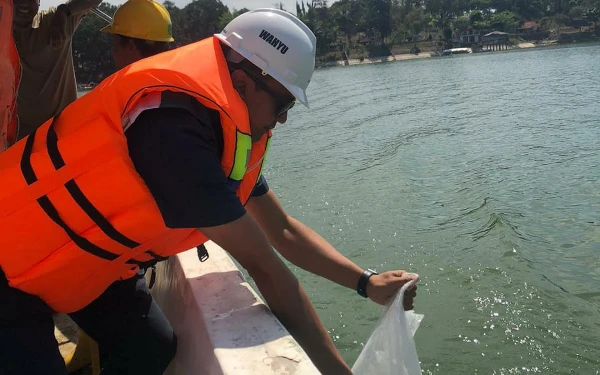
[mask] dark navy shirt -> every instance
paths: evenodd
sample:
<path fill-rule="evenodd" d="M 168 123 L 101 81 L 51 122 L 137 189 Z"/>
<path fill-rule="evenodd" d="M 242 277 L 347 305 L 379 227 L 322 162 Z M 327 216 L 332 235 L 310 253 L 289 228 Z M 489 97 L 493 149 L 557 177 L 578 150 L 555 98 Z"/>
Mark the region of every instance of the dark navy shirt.
<path fill-rule="evenodd" d="M 170 228 L 195 228 L 216 226 L 234 221 L 244 215 L 246 211 L 240 202 L 222 170 L 220 160 L 223 147 L 223 136 L 218 112 L 200 105 L 196 102 L 193 111 L 181 108 L 158 108 L 142 112 L 126 132 L 130 156 L 137 171 L 145 182 L 156 201 L 166 225 Z M 254 197 L 266 194 L 270 188 L 262 175 L 252 194 Z"/>

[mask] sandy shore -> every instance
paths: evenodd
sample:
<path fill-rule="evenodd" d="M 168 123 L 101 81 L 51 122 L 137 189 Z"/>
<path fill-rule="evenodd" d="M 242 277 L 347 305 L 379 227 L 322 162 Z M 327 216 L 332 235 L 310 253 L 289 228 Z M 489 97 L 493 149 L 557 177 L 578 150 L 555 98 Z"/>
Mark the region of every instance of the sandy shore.
<path fill-rule="evenodd" d="M 436 54 L 428 51 L 417 55 L 411 54 L 402 54 L 370 58 L 366 58 L 361 61 L 360 59 L 348 59 L 348 65 L 359 65 L 395 61 L 401 61 L 418 59 L 431 58 Z M 557 41 L 546 41 L 548 42 L 541 43 L 537 45 L 530 42 L 524 42 L 514 45 L 509 49 L 526 49 L 555 44 Z M 339 66 L 345 66 L 345 62 L 341 60 L 322 63 L 317 63 L 317 68 Z"/>
<path fill-rule="evenodd" d="M 394 61 L 399 61 L 419 59 L 428 58 L 432 57 L 432 53 L 421 53 L 417 55 L 411 54 L 404 54 L 385 56 L 370 58 L 366 58 L 361 61 L 360 59 L 348 59 L 348 65 L 358 65 L 376 63 Z M 322 67 L 345 66 L 345 62 L 342 60 L 323 63 L 318 63 L 317 66 L 318 68 Z"/>
<path fill-rule="evenodd" d="M 59 345 L 59 348 L 62 356 L 65 357 L 74 350 L 77 342 L 77 327 L 75 323 L 66 315 L 62 314 L 54 314 L 55 330 L 55 337 Z"/>

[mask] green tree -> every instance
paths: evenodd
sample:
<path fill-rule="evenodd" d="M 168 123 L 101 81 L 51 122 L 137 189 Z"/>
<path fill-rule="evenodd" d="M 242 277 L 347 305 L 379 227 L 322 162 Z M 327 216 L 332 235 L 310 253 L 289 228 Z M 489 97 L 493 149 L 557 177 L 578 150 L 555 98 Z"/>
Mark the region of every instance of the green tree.
<path fill-rule="evenodd" d="M 468 30 L 471 25 L 471 23 L 469 17 L 463 16 L 454 20 L 453 23 L 454 30 L 459 34 L 463 32 Z"/>
<path fill-rule="evenodd" d="M 424 3 L 426 11 L 430 13 L 432 16 L 436 25 L 439 29 L 443 29 L 449 24 L 452 14 L 452 0 L 425 0 Z"/>
<path fill-rule="evenodd" d="M 570 19 L 567 15 L 561 14 L 557 14 L 554 18 L 554 20 L 559 27 L 565 26 L 568 23 Z"/>
<path fill-rule="evenodd" d="M 414 8 L 406 17 L 406 24 L 413 37 L 417 37 L 419 33 L 425 30 L 428 26 L 430 22 L 431 18 L 426 14 L 422 8 Z"/>
<path fill-rule="evenodd" d="M 545 30 L 558 30 L 572 19 L 581 19 L 597 26 L 600 16 L 600 0 L 340 0 L 328 4 L 327 0 L 299 0 L 296 4 L 296 14 L 317 36 L 317 55 L 322 56 L 335 50 L 341 41 L 345 39 L 346 49 L 352 48 L 352 39 L 366 36 L 375 45 L 369 45 L 367 49 L 370 54 L 376 53 L 380 55 L 389 51 L 389 43 L 396 44 L 403 43 L 425 31 L 433 32 L 432 27 L 445 39 L 446 47 L 450 47 L 453 31 L 461 32 L 471 27 L 476 30 L 496 29 L 512 33 L 524 20 L 538 20 Z M 224 26 L 234 18 L 249 9 L 229 10 L 222 0 L 195 0 L 179 9 L 172 0 L 166 0 L 164 5 L 171 15 L 175 45 L 179 46 L 199 40 L 221 31 Z M 110 37 L 97 31 L 105 24 L 98 18 L 91 15 L 84 18 L 72 41 L 77 78 L 82 82 L 100 80 L 114 71 L 110 50 Z M 109 14 L 114 14 L 117 7 L 104 3 L 99 7 Z M 283 8 L 281 0 L 274 1 L 275 6 Z"/>
<path fill-rule="evenodd" d="M 576 6 L 572 8 L 571 8 L 569 12 L 569 17 L 572 19 L 583 19 L 588 9 L 582 6 Z"/>
<path fill-rule="evenodd" d="M 521 24 L 521 20 L 518 15 L 510 11 L 506 11 L 492 15 L 490 22 L 493 28 L 499 30 L 506 32 L 514 32 L 517 27 Z"/>
<path fill-rule="evenodd" d="M 317 38 L 317 54 L 322 55 L 328 53 L 330 49 L 330 45 L 336 40 L 335 28 L 332 27 L 333 23 L 327 4 L 327 0 L 312 0 L 310 5 L 307 2 L 307 10 L 301 15 L 299 15 L 301 20 L 304 21 L 313 32 Z"/>
<path fill-rule="evenodd" d="M 392 44 L 400 44 L 404 42 L 407 38 L 409 34 L 409 32 L 406 27 L 406 23 L 400 23 L 395 26 L 395 27 L 390 37 L 390 40 Z"/>
<path fill-rule="evenodd" d="M 386 38 L 390 35 L 392 30 L 391 25 L 391 18 L 390 14 L 391 10 L 391 0 L 369 0 L 369 6 L 367 10 L 366 16 L 369 20 L 371 30 L 373 30 L 379 39 L 381 44 L 383 44 Z"/>
<path fill-rule="evenodd" d="M 491 8 L 492 0 L 475 0 L 471 1 L 471 10 L 487 11 Z"/>
<path fill-rule="evenodd" d="M 219 19 L 219 27 L 221 30 L 230 22 L 235 18 L 240 15 L 249 11 L 249 9 L 245 8 L 239 9 L 241 10 L 236 10 L 235 8 L 230 12 L 224 12 Z"/>
<path fill-rule="evenodd" d="M 169 13 L 171 18 L 172 26 L 172 33 L 175 40 L 175 46 L 179 46 L 185 44 L 180 38 L 182 38 L 184 34 L 184 15 L 181 9 L 176 6 L 174 2 L 167 0 L 163 4 Z"/>
<path fill-rule="evenodd" d="M 442 30 L 445 42 L 445 48 L 452 48 L 452 35 L 453 33 L 451 25 L 451 20 L 459 13 L 463 11 L 464 7 L 464 2 L 448 0 L 424 0 L 425 10 L 431 14 L 434 23 L 439 30 Z"/>
<path fill-rule="evenodd" d="M 483 22 L 484 20 L 484 15 L 481 10 L 475 10 L 469 14 L 469 21 L 471 25 L 473 25 L 478 22 Z"/>
<path fill-rule="evenodd" d="M 569 17 L 573 20 L 583 20 L 585 17 L 586 12 L 587 14 L 587 8 L 583 6 L 578 5 L 570 9 L 569 13 Z M 579 25 L 579 31 L 582 31 L 582 26 L 580 22 Z"/>
<path fill-rule="evenodd" d="M 585 19 L 589 22 L 593 23 L 595 30 L 598 26 L 597 25 L 600 20 L 600 0 L 593 3 L 591 0 L 589 6 L 585 13 Z"/>
<path fill-rule="evenodd" d="M 111 35 L 103 33 L 99 31 L 108 24 L 105 21 L 94 15 L 90 14 L 83 18 L 73 38 L 72 45 L 74 63 L 77 80 L 79 82 L 99 82 L 115 71 L 111 53 Z M 118 7 L 103 2 L 99 7 L 100 10 L 107 14 L 112 16 Z"/>
<path fill-rule="evenodd" d="M 505 11 L 509 11 L 512 9 L 514 0 L 491 0 L 491 2 L 490 7 L 496 10 L 496 13 L 500 13 Z"/>
<path fill-rule="evenodd" d="M 408 36 L 411 33 L 410 28 L 414 34 L 415 27 L 410 25 L 411 21 L 414 22 L 414 17 L 410 22 L 407 18 L 413 10 L 421 10 L 421 13 L 424 14 L 423 8 L 420 4 L 420 1 L 402 0 L 395 0 L 391 2 L 390 16 L 391 34 L 389 38 L 390 43 L 395 44 L 402 43 Z M 427 14 L 427 18 L 422 20 L 424 30 L 428 27 L 430 18 Z"/>
<path fill-rule="evenodd" d="M 351 39 L 358 31 L 358 25 L 360 21 L 361 13 L 360 4 L 354 0 L 341 0 L 332 4 L 330 11 L 331 18 L 338 30 L 344 34 L 347 48 L 349 48 L 351 43 Z"/>
<path fill-rule="evenodd" d="M 181 39 L 181 43 L 186 44 L 198 41 L 221 31 L 220 24 L 220 20 L 223 13 L 229 13 L 229 9 L 219 0 L 194 0 L 183 8 L 183 35 L 177 37 Z"/>
<path fill-rule="evenodd" d="M 549 31 L 556 27 L 557 26 L 555 22 L 553 17 L 549 17 L 547 16 L 542 18 L 541 18 L 539 22 L 540 26 L 543 30 Z"/>
<path fill-rule="evenodd" d="M 512 11 L 518 15 L 523 19 L 527 20 L 538 19 L 542 17 L 545 13 L 547 6 L 542 0 L 514 0 Z"/>

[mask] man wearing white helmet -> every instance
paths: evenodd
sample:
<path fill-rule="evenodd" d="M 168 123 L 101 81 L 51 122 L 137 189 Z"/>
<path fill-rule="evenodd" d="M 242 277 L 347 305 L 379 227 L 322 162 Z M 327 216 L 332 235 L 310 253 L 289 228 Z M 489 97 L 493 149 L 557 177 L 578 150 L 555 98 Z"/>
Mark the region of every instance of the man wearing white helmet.
<path fill-rule="evenodd" d="M 393 270 L 380 274 L 361 268 L 339 253 L 313 230 L 286 214 L 261 173 L 273 130 L 278 123 L 284 124 L 296 100 L 308 106 L 306 91 L 314 70 L 316 37 L 301 21 L 289 14 L 275 9 L 260 9 L 238 16 L 218 35 L 132 64 L 119 71 L 40 128 L 40 137 L 34 133 L 0 156 L 0 165 L 12 172 L 0 177 L 0 184 L 16 188 L 16 197 L 0 191 L 0 212 L 12 212 L 4 222 L 8 234 L 0 238 L 0 297 L 11 311 L 0 310 L 0 322 L 12 330 L 0 329 L 0 373 L 38 374 L 63 374 L 51 349 L 52 332 L 47 327 L 48 307 L 69 314 L 104 350 L 103 374 L 162 374 L 175 352 L 176 335 L 149 293 L 137 269 L 210 240 L 227 250 L 249 273 L 272 310 L 323 374 L 350 374 L 299 282 L 274 252 L 273 248 L 295 265 L 354 290 L 382 305 L 403 285 L 417 276 Z M 40 227 L 40 231 L 13 239 L 10 228 L 27 219 L 28 228 Z M 19 347 L 14 335 L 23 329 L 34 339 Z M 42 189 L 56 188 L 51 181 L 69 181 L 59 195 Z M 30 201 L 21 212 L 17 200 L 39 195 L 38 206 Z M 111 283 L 120 279 L 131 280 L 129 289 L 120 285 L 117 291 Z M 415 289 L 406 294 L 405 308 L 412 308 Z M 20 257 L 19 249 L 27 249 L 29 257 Z M 36 151 L 36 163 L 31 163 L 31 152 Z M 25 361 L 35 354 L 39 361 Z"/>

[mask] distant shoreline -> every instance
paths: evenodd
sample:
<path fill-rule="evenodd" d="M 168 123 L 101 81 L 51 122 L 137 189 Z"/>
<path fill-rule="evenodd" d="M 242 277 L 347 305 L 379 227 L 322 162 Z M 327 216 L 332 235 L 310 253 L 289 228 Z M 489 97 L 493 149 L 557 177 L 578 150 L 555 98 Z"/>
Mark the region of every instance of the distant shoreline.
<path fill-rule="evenodd" d="M 432 57 L 435 53 L 428 52 L 424 53 L 419 53 L 418 55 L 412 54 L 402 54 L 376 57 L 360 59 L 348 59 L 348 64 L 345 64 L 345 60 L 339 60 L 322 63 L 317 63 L 316 66 L 318 68 L 327 67 L 342 66 L 359 65 L 376 63 L 385 62 L 396 61 L 411 60 L 428 58 Z"/>
<path fill-rule="evenodd" d="M 438 52 L 422 52 L 417 55 L 413 54 L 399 54 L 393 55 L 359 59 L 348 59 L 348 64 L 343 60 L 330 61 L 316 64 L 316 69 L 323 68 L 341 66 L 348 66 L 361 65 L 385 62 L 425 59 L 435 57 L 442 57 Z M 599 41 L 586 41 L 570 43 L 560 43 L 556 40 L 546 40 L 536 44 L 529 42 L 523 42 L 512 46 L 509 50 L 526 49 L 539 48 L 555 46 L 566 46 L 574 44 L 579 44 L 596 43 Z M 474 52 L 475 54 L 500 52 L 502 51 L 481 51 L 479 52 Z"/>

